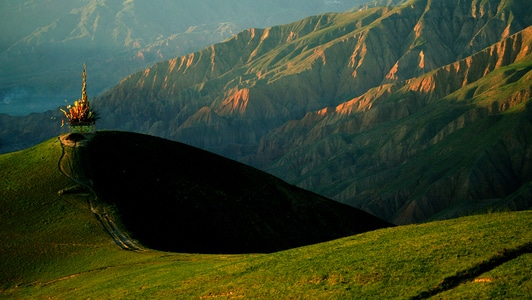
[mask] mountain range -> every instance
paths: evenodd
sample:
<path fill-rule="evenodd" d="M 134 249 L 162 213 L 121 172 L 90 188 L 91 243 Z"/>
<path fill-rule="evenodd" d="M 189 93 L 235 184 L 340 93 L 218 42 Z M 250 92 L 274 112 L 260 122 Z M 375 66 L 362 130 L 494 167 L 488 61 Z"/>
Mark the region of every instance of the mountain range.
<path fill-rule="evenodd" d="M 0 43 L 0 112 L 16 115 L 26 115 L 32 112 L 40 112 L 57 107 L 77 95 L 79 80 L 75 75 L 83 62 L 92 66 L 90 93 L 94 95 L 112 87 L 123 77 L 159 61 L 190 53 L 227 38 L 242 30 L 252 27 L 264 27 L 291 22 L 307 16 L 325 12 L 347 10 L 364 2 L 359 0 L 331 1 L 315 0 L 267 1 L 243 1 L 233 0 L 222 2 L 209 0 L 191 1 L 180 1 L 158 0 L 149 2 L 139 1 L 113 1 L 101 0 L 51 1 L 41 0 L 21 1 L 7 0 L 0 3 L 0 26 L 4 28 Z"/>
<path fill-rule="evenodd" d="M 530 102 L 532 87 L 532 5 L 525 0 L 461 1 L 412 0 L 393 5 L 369 6 L 353 12 L 321 14 L 284 25 L 244 30 L 225 41 L 192 53 L 155 64 L 125 78 L 118 85 L 91 101 L 102 117 L 97 126 L 101 129 L 118 129 L 151 134 L 199 147 L 259 168 L 306 189 L 364 210 L 393 223 L 406 224 L 491 210 L 531 208 L 532 194 L 532 110 Z M 0 116 L 0 147 L 7 151 L 28 146 L 58 133 L 59 111 L 51 111 L 24 117 Z"/>

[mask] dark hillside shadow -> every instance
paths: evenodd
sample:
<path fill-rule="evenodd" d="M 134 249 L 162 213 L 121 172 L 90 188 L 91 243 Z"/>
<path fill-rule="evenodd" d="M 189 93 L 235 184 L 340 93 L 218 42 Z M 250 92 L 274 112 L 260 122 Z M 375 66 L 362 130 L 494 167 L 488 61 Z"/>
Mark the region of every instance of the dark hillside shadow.
<path fill-rule="evenodd" d="M 155 249 L 179 252 L 204 253 L 244 253 L 253 252 L 266 253 L 326 241 L 393 225 L 364 212 L 290 185 L 270 175 L 242 164 L 190 146 L 151 136 L 121 132 L 98 132 L 89 144 L 87 153 L 95 190 L 101 200 L 115 206 L 127 230 L 145 246 Z"/>

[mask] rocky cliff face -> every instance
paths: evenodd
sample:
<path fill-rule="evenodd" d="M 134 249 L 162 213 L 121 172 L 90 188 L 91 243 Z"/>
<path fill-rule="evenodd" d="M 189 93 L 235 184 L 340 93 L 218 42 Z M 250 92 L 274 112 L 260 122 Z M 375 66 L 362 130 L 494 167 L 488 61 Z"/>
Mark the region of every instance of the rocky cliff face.
<path fill-rule="evenodd" d="M 293 121 L 273 131 L 262 139 L 256 160 L 263 163 L 263 167 L 306 188 L 312 189 L 341 201 L 363 208 L 394 222 L 407 223 L 421 221 L 449 209 L 445 214 L 455 214 L 452 207 L 463 201 L 498 200 L 497 205 L 517 207 L 506 199 L 511 195 L 523 200 L 529 189 L 519 190 L 530 181 L 530 167 L 528 161 L 531 149 L 527 141 L 530 128 L 531 67 L 530 63 L 531 29 L 528 28 L 467 58 L 412 79 L 393 84 L 383 85 L 338 106 L 308 114 L 299 121 Z M 521 202 L 521 209 L 530 206 Z"/>
<path fill-rule="evenodd" d="M 531 153 L 526 138 L 530 128 L 530 88 L 532 11 L 526 1 L 419 1 L 407 1 L 400 6 L 374 7 L 350 13 L 320 15 L 282 26 L 244 31 L 224 42 L 191 54 L 160 63 L 130 76 L 94 102 L 102 117 L 98 128 L 130 130 L 157 135 L 191 144 L 259 167 L 300 186 L 366 210 L 397 223 L 419 222 L 432 217 L 451 216 L 479 208 L 478 202 L 491 207 L 527 208 L 531 169 L 525 162 Z"/>

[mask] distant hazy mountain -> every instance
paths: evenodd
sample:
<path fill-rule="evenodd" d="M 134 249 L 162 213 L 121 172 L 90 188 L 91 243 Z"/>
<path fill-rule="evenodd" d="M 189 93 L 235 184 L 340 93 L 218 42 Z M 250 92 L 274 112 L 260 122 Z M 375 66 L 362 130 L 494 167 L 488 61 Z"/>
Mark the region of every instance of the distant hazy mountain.
<path fill-rule="evenodd" d="M 171 1 L 167 0 L 137 1 L 76 0 L 60 1 L 34 0 L 30 1 L 7 0 L 0 2 L 0 26 L 3 30 L 0 39 L 0 113 L 25 114 L 54 108 L 77 96 L 79 82 L 77 74 L 84 62 L 91 66 L 89 93 L 95 95 L 116 84 L 120 78 L 159 61 L 186 54 L 223 40 L 240 31 L 252 27 L 264 27 L 291 22 L 307 16 L 330 11 L 342 11 L 361 4 L 362 0 L 325 1 L 321 0 L 259 1 L 230 0 L 226 1 L 202 0 Z"/>
<path fill-rule="evenodd" d="M 290 182 L 323 195 L 368 211 L 384 219 L 401 224 L 455 216 L 490 209 L 524 209 L 532 206 L 532 101 L 532 5 L 527 1 L 432 1 L 414 0 L 398 6 L 369 7 L 356 12 L 323 14 L 281 26 L 245 30 L 223 42 L 193 53 L 156 64 L 124 79 L 115 87 L 93 101 L 102 117 L 98 124 L 100 129 L 118 129 L 148 133 L 191 144 L 261 168 Z M 29 140 L 36 141 L 58 133 L 58 111 L 21 118 L 0 116 L 0 141 L 5 147 Z"/>

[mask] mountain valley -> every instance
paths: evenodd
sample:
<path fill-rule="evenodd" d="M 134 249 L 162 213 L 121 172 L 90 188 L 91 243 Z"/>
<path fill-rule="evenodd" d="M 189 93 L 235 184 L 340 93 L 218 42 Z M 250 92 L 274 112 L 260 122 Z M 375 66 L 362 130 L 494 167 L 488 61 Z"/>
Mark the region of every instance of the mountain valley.
<path fill-rule="evenodd" d="M 363 209 L 392 223 L 405 224 L 494 210 L 520 210 L 530 208 L 532 171 L 530 142 L 531 112 L 530 108 L 532 56 L 531 7 L 526 1 L 458 1 L 454 3 L 417 0 L 394 6 L 378 6 L 347 13 L 330 13 L 307 18 L 285 25 L 245 30 L 225 41 L 186 55 L 158 63 L 125 78 L 116 86 L 92 101 L 99 114 L 98 129 L 117 129 L 154 135 L 192 145 L 262 169 L 289 182 L 327 197 Z M 6 151 L 23 148 L 58 134 L 59 111 L 50 112 L 23 117 L 0 116 L 0 147 Z"/>

